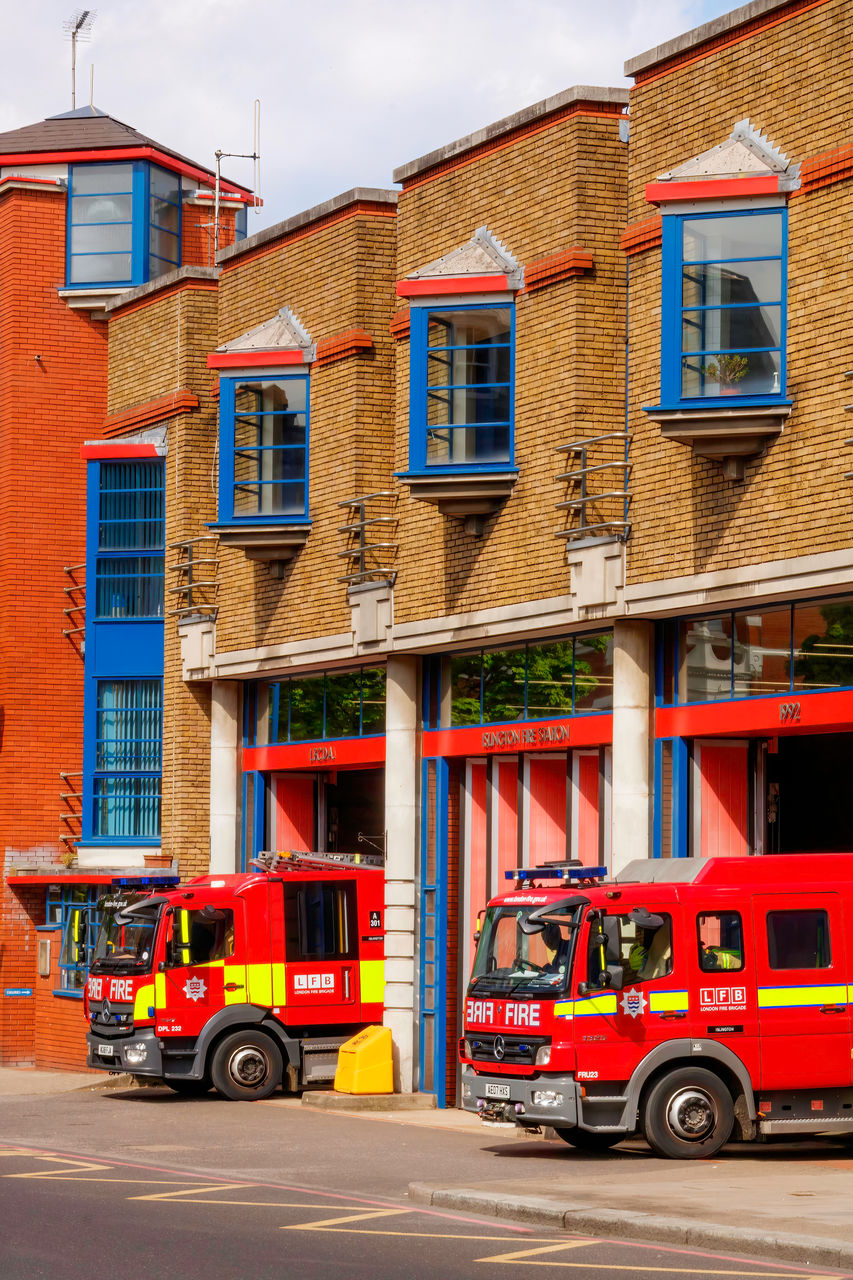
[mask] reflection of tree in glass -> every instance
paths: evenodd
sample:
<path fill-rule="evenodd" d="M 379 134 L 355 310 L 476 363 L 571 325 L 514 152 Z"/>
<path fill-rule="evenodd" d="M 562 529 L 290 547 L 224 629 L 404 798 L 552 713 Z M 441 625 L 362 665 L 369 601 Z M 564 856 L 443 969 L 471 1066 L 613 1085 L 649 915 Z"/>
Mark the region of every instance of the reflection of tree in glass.
<path fill-rule="evenodd" d="M 302 741 L 323 738 L 323 707 L 324 681 L 322 677 L 290 681 L 290 737 L 292 741 Z M 282 684 L 282 695 L 284 697 L 286 686 Z"/>
<path fill-rule="evenodd" d="M 494 723 L 518 720 L 524 718 L 525 664 L 525 651 L 521 650 L 491 651 L 483 654 L 483 722 Z"/>
<path fill-rule="evenodd" d="M 371 734 L 385 732 L 385 669 L 365 669 L 362 673 L 362 734 Z"/>
<path fill-rule="evenodd" d="M 805 638 L 799 646 L 799 655 L 808 654 L 808 658 L 801 656 L 794 663 L 795 680 L 804 685 L 819 687 L 839 687 L 853 684 L 853 603 L 822 606 L 821 613 L 826 625 L 823 634 L 814 633 Z"/>
<path fill-rule="evenodd" d="M 556 712 L 571 714 L 572 704 L 572 641 L 539 646 L 531 646 L 528 650 L 528 716 L 532 718 L 549 716 Z"/>
<path fill-rule="evenodd" d="M 481 652 L 451 658 L 451 701 L 452 705 L 451 720 L 452 725 L 476 724 L 480 722 L 481 707 L 480 702 Z"/>
<path fill-rule="evenodd" d="M 575 658 L 575 701 L 576 707 L 590 698 L 599 689 L 601 682 L 593 667 L 593 662 L 580 654 L 584 650 L 591 655 L 595 654 L 595 667 L 601 673 L 608 668 L 608 650 L 611 637 L 607 634 L 580 637 L 577 642 Z"/>
<path fill-rule="evenodd" d="M 326 719 L 325 734 L 327 738 L 358 736 L 359 730 L 361 672 L 357 670 L 335 674 L 326 674 Z"/>

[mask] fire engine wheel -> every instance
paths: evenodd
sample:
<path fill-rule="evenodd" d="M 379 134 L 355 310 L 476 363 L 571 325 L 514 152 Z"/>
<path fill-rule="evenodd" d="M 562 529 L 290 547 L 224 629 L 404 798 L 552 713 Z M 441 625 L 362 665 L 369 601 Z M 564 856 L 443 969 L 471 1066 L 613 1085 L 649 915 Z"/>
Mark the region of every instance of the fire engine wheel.
<path fill-rule="evenodd" d="M 606 1151 L 626 1137 L 626 1133 L 598 1133 L 575 1127 L 570 1128 L 558 1128 L 554 1130 L 562 1140 L 580 1150 L 593 1153 Z"/>
<path fill-rule="evenodd" d="M 258 1100 L 269 1097 L 282 1081 L 282 1058 L 279 1050 L 273 1041 L 263 1033 L 251 1030 L 246 1030 L 226 1036 L 215 1050 L 211 1071 L 213 1085 L 222 1096 L 231 1100 Z"/>
<path fill-rule="evenodd" d="M 677 1070 L 659 1080 L 650 1091 L 645 1107 L 644 1134 L 653 1151 L 663 1157 L 681 1159 L 701 1158 L 711 1156 L 724 1146 L 731 1136 L 734 1119 L 732 1098 L 724 1083 L 712 1072 L 698 1067 Z"/>

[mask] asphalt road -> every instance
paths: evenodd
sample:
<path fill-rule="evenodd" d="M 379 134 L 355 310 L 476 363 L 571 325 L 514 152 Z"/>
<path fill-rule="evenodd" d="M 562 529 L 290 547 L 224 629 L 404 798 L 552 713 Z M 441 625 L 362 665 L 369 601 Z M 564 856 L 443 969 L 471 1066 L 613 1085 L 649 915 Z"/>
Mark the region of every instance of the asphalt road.
<path fill-rule="evenodd" d="M 431 1126 L 428 1115 L 417 1124 L 312 1111 L 284 1098 L 261 1104 L 229 1104 L 215 1097 L 190 1101 L 160 1089 L 117 1094 L 82 1093 L 0 1099 L 0 1275 L 3 1280 L 145 1280 L 164 1275 L 190 1280 L 360 1279 L 461 1277 L 538 1276 L 543 1267 L 592 1280 L 647 1280 L 651 1277 L 790 1277 L 831 1273 L 821 1270 L 630 1243 L 587 1238 L 418 1207 L 406 1201 L 409 1181 L 518 1176 L 571 1160 L 579 1183 L 593 1197 L 598 1157 L 582 1157 L 562 1145 Z M 606 1157 L 612 1174 L 614 1158 L 629 1178 L 649 1176 L 655 1163 L 640 1149 Z"/>

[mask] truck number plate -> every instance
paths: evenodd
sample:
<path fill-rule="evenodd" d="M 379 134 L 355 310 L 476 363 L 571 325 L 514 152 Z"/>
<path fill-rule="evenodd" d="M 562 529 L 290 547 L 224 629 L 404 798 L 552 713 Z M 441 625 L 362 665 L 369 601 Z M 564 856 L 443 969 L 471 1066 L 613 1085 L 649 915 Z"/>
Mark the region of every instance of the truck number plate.
<path fill-rule="evenodd" d="M 113 1045 L 99 1045 L 97 1050 L 99 1055 L 107 1057 L 113 1057 L 115 1054 L 115 1049 Z"/>
<path fill-rule="evenodd" d="M 485 1096 L 493 1098 L 506 1099 L 510 1099 L 510 1086 L 504 1084 L 486 1083 L 485 1088 Z"/>

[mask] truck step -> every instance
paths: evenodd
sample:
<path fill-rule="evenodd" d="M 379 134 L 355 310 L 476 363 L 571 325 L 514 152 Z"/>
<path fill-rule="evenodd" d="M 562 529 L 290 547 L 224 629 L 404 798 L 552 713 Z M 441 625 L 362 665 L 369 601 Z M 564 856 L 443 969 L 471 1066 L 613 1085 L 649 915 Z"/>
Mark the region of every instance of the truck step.
<path fill-rule="evenodd" d="M 819 1113 L 813 1117 L 803 1118 L 759 1120 L 758 1127 L 760 1132 L 764 1134 L 791 1133 L 820 1133 L 849 1132 L 853 1131 L 853 1117 L 821 1117 Z"/>
<path fill-rule="evenodd" d="M 586 1095 L 583 1099 L 583 1103 L 584 1107 L 595 1104 L 624 1104 L 627 1100 L 626 1096 L 616 1095 L 604 1095 L 592 1096 Z"/>

